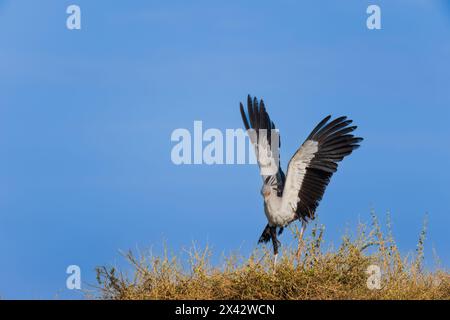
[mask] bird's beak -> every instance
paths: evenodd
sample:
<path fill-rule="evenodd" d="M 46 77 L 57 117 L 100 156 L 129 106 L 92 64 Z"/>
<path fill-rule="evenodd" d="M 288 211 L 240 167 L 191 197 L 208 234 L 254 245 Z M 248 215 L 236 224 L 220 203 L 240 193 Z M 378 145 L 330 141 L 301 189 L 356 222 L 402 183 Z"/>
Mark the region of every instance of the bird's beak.
<path fill-rule="evenodd" d="M 267 191 L 263 192 L 264 197 L 266 198 L 270 195 L 270 191 Z"/>

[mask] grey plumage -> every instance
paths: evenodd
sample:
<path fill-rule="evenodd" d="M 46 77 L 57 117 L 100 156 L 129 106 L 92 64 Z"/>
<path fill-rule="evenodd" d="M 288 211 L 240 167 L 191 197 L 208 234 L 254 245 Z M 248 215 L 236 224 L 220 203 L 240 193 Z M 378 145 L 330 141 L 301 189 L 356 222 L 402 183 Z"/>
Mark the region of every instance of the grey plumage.
<path fill-rule="evenodd" d="M 351 125 L 353 121 L 344 116 L 330 121 L 331 116 L 327 116 L 316 125 L 300 148 L 295 153 L 289 162 L 286 176 L 281 168 L 279 157 L 271 160 L 279 165 L 277 170 L 271 174 L 262 173 L 263 183 L 262 193 L 264 197 L 264 209 L 269 222 L 266 226 L 258 242 L 267 242 L 272 239 L 275 256 L 278 252 L 277 227 L 280 235 L 286 225 L 298 219 L 302 221 L 302 232 L 309 220 L 314 219 L 317 207 L 333 174 L 337 171 L 338 163 L 355 150 L 363 139 L 352 134 L 357 127 Z M 276 129 L 275 125 L 268 114 L 263 100 L 252 99 L 249 94 L 247 101 L 247 115 L 241 102 L 240 111 L 244 125 L 247 131 L 253 134 L 252 142 L 257 152 L 258 163 L 262 166 L 258 150 L 262 149 L 265 153 L 269 147 L 268 155 L 279 155 L 280 139 L 275 144 L 271 138 L 274 133 L 271 129 Z"/>

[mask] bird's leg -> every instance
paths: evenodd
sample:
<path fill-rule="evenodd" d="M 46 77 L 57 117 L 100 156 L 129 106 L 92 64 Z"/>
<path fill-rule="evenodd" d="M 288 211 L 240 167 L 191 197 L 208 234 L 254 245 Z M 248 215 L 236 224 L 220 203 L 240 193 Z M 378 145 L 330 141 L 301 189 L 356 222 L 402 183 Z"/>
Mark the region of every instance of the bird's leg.
<path fill-rule="evenodd" d="M 272 227 L 270 227 L 270 232 L 272 240 L 274 253 L 274 273 L 277 262 L 278 254 L 278 250 L 280 243 L 277 239 L 276 227 L 274 226 Z"/>
<path fill-rule="evenodd" d="M 300 259 L 303 247 L 303 236 L 307 225 L 306 220 L 305 222 L 302 218 L 301 223 L 301 227 L 299 236 L 298 241 L 298 247 L 296 257 L 297 255 L 297 261 L 301 260 Z"/>
<path fill-rule="evenodd" d="M 299 237 L 301 241 L 303 238 L 304 232 L 306 228 L 306 223 L 303 219 L 301 223 L 302 224 Z"/>

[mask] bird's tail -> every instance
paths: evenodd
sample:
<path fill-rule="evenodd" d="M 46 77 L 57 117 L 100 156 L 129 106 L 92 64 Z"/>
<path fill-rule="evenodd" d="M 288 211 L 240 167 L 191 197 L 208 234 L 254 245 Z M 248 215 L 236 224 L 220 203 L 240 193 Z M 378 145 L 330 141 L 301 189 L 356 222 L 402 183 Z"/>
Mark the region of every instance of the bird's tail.
<path fill-rule="evenodd" d="M 265 228 L 258 241 L 258 243 L 266 243 L 270 241 L 271 240 L 271 236 L 270 227 L 268 223 Z M 279 235 L 283 232 L 283 228 L 281 226 L 280 229 L 278 231 L 278 235 Z"/>
<path fill-rule="evenodd" d="M 263 232 L 258 241 L 258 243 L 266 243 L 271 240 L 270 228 L 269 224 L 267 224 Z"/>

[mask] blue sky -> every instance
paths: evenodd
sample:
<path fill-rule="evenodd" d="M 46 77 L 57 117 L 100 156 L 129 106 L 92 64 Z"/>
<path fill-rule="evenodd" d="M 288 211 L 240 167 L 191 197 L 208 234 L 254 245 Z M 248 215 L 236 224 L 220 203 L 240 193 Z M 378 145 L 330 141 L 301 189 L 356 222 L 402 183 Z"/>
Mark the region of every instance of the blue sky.
<path fill-rule="evenodd" d="M 426 261 L 432 265 L 432 248 L 436 249 L 445 267 L 450 264 L 448 227 L 450 222 L 449 191 L 450 174 L 446 167 L 450 160 L 449 138 L 450 94 L 448 83 L 450 72 L 450 6 L 444 1 L 432 0 L 316 1 L 191 1 L 14 1 L 0 1 L 0 244 L 0 298 L 79 298 L 83 295 L 65 289 L 66 267 L 71 264 L 80 265 L 84 283 L 95 283 L 94 269 L 97 265 L 124 263 L 117 250 L 154 248 L 158 251 L 164 239 L 175 252 L 195 240 L 202 244 L 209 243 L 218 254 L 239 249 L 247 253 L 253 248 L 266 222 L 259 192 L 261 181 L 256 167 L 250 165 L 176 166 L 170 160 L 172 131 L 177 128 L 192 129 L 194 120 L 202 120 L 205 128 L 242 128 L 238 104 L 248 93 L 264 98 L 271 116 L 281 130 L 283 167 L 316 123 L 327 114 L 351 116 L 359 126 L 358 133 L 365 138 L 363 146 L 343 163 L 332 181 L 318 210 L 320 222 L 326 225 L 327 239 L 336 243 L 346 228 L 354 226 L 358 220 L 367 221 L 372 207 L 382 216 L 391 211 L 396 236 L 403 251 L 414 250 L 425 214 L 430 214 Z M 379 4 L 382 11 L 382 30 L 369 31 L 366 27 L 366 9 L 369 4 Z M 82 12 L 82 30 L 66 30 L 66 7 L 78 3 Z"/>

